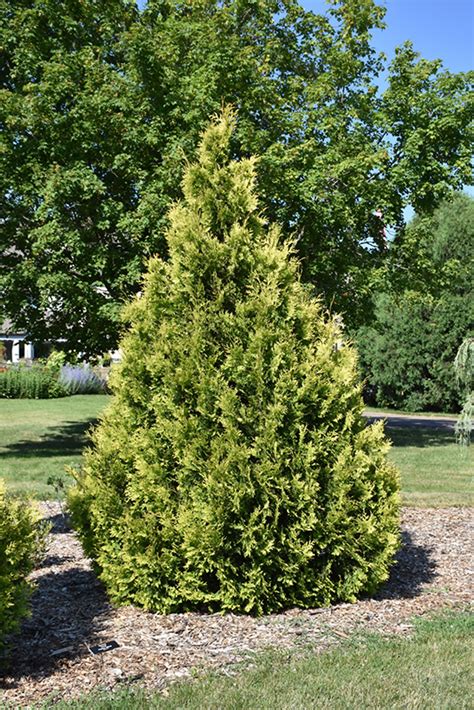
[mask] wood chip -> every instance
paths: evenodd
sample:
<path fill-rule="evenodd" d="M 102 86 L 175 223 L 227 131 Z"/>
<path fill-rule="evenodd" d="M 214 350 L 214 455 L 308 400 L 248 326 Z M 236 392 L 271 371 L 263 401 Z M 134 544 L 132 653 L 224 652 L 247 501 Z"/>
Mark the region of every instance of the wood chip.
<path fill-rule="evenodd" d="M 192 613 L 161 615 L 149 613 L 133 607 L 114 608 L 108 600 L 77 540 L 55 503 L 46 503 L 45 514 L 54 524 L 49 540 L 46 558 L 32 576 L 37 585 L 32 601 L 32 616 L 24 622 L 20 632 L 11 639 L 12 648 L 6 674 L 0 681 L 0 705 L 24 706 L 54 696 L 55 700 L 73 698 L 98 688 L 108 688 L 133 682 L 163 692 L 173 680 L 192 676 L 194 670 L 216 669 L 228 675 L 234 672 L 236 664 L 262 648 L 292 649 L 311 645 L 317 653 L 338 643 L 354 632 L 367 631 L 404 634 L 412 633 L 411 618 L 446 608 L 467 609 L 471 601 L 471 587 L 468 572 L 473 566 L 468 554 L 469 542 L 472 538 L 473 510 L 466 508 L 429 509 L 403 509 L 403 544 L 389 581 L 375 597 L 352 604 L 340 604 L 324 609 L 292 610 L 258 619 L 242 615 Z M 119 646 L 107 653 L 92 654 L 87 650 L 114 640 Z"/>

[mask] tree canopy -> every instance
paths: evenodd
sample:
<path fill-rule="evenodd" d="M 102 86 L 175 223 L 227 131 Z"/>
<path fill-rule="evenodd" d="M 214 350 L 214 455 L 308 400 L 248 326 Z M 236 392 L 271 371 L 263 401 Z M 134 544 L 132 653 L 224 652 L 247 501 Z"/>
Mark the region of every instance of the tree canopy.
<path fill-rule="evenodd" d="M 472 75 L 444 72 L 440 61 L 422 60 L 409 43 L 400 48 L 388 69 L 387 89 L 381 94 L 377 86 L 386 62 L 371 46 L 371 31 L 383 27 L 384 9 L 371 0 L 333 0 L 324 16 L 305 11 L 295 0 L 256 2 L 249 0 L 150 1 L 142 12 L 130 1 L 3 0 L 0 4 L 0 99 L 2 305 L 7 315 L 37 338 L 66 338 L 69 349 L 96 354 L 118 343 L 120 305 L 139 289 L 145 259 L 154 252 L 166 256 L 165 225 L 168 206 L 181 195 L 180 181 L 186 158 L 192 154 L 207 118 L 225 102 L 234 104 L 240 117 L 232 148 L 235 157 L 259 153 L 258 185 L 267 217 L 295 235 L 304 276 L 331 307 L 343 313 L 349 326 L 363 322 L 370 299 L 372 273 L 387 249 L 383 226 L 403 227 L 403 207 L 410 202 L 419 212 L 430 212 L 449 190 L 470 180 Z"/>
<path fill-rule="evenodd" d="M 364 375 L 368 383 L 367 393 L 378 405 L 417 410 L 457 411 L 466 396 L 455 375 L 454 363 L 457 351 L 463 341 L 474 334 L 474 198 L 459 192 L 443 202 L 430 217 L 416 216 L 402 235 L 392 245 L 384 273 L 380 280 L 380 289 L 375 298 L 375 317 L 372 323 L 359 329 L 357 337 Z"/>
<path fill-rule="evenodd" d="M 386 264 L 386 288 L 392 291 L 409 289 L 426 292 L 438 297 L 442 291 L 467 297 L 472 293 L 474 281 L 474 198 L 465 193 L 457 192 L 449 195 L 431 215 L 415 215 L 407 227 L 391 245 L 390 254 Z"/>

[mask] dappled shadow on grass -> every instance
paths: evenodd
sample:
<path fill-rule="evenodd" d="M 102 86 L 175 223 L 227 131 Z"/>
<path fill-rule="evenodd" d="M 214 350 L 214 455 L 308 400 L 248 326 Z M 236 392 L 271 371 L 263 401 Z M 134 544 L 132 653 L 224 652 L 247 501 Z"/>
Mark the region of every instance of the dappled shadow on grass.
<path fill-rule="evenodd" d="M 38 440 L 22 440 L 6 445 L 0 453 L 0 459 L 13 456 L 20 458 L 30 458 L 80 455 L 88 442 L 88 432 L 99 422 L 95 417 L 86 420 L 65 422 L 49 430 Z"/>
<path fill-rule="evenodd" d="M 385 425 L 385 431 L 387 436 L 393 443 L 394 447 L 413 447 L 422 448 L 439 447 L 451 445 L 455 443 L 454 431 L 447 429 L 439 429 L 419 427 L 408 428 L 404 427 L 389 426 Z"/>
<path fill-rule="evenodd" d="M 436 577 L 436 563 L 432 556 L 432 548 L 415 544 L 410 532 L 402 531 L 402 545 L 396 556 L 395 563 L 392 568 L 389 579 L 375 596 L 376 599 L 395 599 L 414 598 L 422 593 L 424 587 Z"/>

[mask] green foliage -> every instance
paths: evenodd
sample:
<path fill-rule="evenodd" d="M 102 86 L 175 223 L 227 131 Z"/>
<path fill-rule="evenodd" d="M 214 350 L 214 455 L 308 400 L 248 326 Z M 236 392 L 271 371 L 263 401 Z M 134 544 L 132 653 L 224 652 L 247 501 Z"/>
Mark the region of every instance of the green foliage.
<path fill-rule="evenodd" d="M 462 194 L 456 194 L 440 206 L 429 219 L 416 217 L 403 236 L 393 244 L 386 273 L 381 282 L 381 292 L 375 299 L 375 315 L 373 324 L 359 329 L 356 337 L 361 357 L 362 370 L 367 382 L 367 397 L 378 405 L 411 410 L 458 411 L 463 394 L 455 375 L 454 362 L 459 346 L 474 327 L 474 199 Z"/>
<path fill-rule="evenodd" d="M 19 365 L 7 366 L 9 367 L 0 372 L 0 398 L 17 399 L 17 398 L 38 399 L 46 399 L 66 396 L 68 393 L 66 388 L 58 381 L 58 377 L 56 373 L 49 370 L 40 365 L 29 366 Z"/>
<path fill-rule="evenodd" d="M 460 343 L 472 322 L 472 309 L 461 296 L 445 295 L 438 299 L 417 292 L 407 291 L 400 296 L 383 294 L 376 300 L 375 321 L 373 326 L 360 329 L 357 338 L 362 370 L 367 381 L 366 388 L 367 400 L 383 406 L 410 411 L 459 411 L 460 391 L 454 375 L 453 361 Z"/>
<path fill-rule="evenodd" d="M 474 198 L 464 193 L 454 193 L 443 201 L 433 214 L 424 216 L 416 215 L 405 231 L 397 238 L 391 248 L 389 261 L 387 265 L 387 282 L 391 290 L 399 292 L 408 289 L 430 294 L 437 298 L 442 291 L 468 297 L 472 294 L 474 276 Z"/>
<path fill-rule="evenodd" d="M 473 429 L 474 415 L 474 392 L 471 391 L 464 402 L 460 415 L 455 428 L 458 443 L 462 446 L 469 446 L 471 442 L 471 437 Z"/>
<path fill-rule="evenodd" d="M 398 473 L 386 460 L 387 445 L 381 426 L 365 427 L 354 351 L 343 342 L 336 321 L 324 319 L 321 305 L 300 282 L 291 244 L 282 241 L 278 227 L 270 226 L 259 213 L 254 189 L 256 160 L 229 161 L 234 120 L 228 111 L 203 134 L 198 163 L 187 168 L 183 183 L 184 199 L 171 210 L 167 235 L 170 260 L 151 259 L 142 294 L 128 307 L 129 331 L 122 342 L 123 362 L 112 374 L 114 397 L 93 437 L 94 448 L 86 452 L 84 469 L 68 499 L 73 518 L 86 552 L 93 560 L 113 600 L 163 612 L 201 608 L 262 613 L 288 607 L 325 605 L 334 600 L 354 600 L 358 594 L 371 592 L 385 579 L 398 543 Z"/>
<path fill-rule="evenodd" d="M 354 325 L 368 317 L 374 270 L 386 253 L 383 224 L 401 230 L 406 203 L 428 213 L 448 191 L 470 181 L 472 75 L 444 73 L 439 61 L 421 60 L 409 43 L 400 48 L 389 68 L 370 43 L 373 31 L 383 28 L 384 9 L 371 0 L 335 0 L 323 16 L 307 12 L 294 0 L 237 0 L 188 2 L 149 0 L 141 13 L 131 0 L 90 0 L 71 4 L 63 0 L 0 0 L 0 122 L 2 126 L 0 149 L 0 236 L 2 301 L 9 315 L 38 340 L 65 337 L 67 349 L 96 355 L 115 347 L 120 333 L 119 306 L 139 290 L 144 260 L 154 253 L 166 256 L 167 246 L 162 234 L 169 205 L 181 195 L 180 181 L 186 157 L 191 157 L 208 116 L 225 102 L 238 106 L 240 122 L 231 147 L 236 156 L 262 155 L 257 168 L 258 189 L 268 218 L 296 236 L 304 277 L 335 310 L 343 313 L 347 324 Z M 386 68 L 388 89 L 379 95 L 379 76 Z"/>
<path fill-rule="evenodd" d="M 80 396 L 50 400 L 3 400 L 0 404 L 0 455 L 2 462 L 2 476 L 10 492 L 15 495 L 32 495 L 37 499 L 50 500 L 53 496 L 52 485 L 59 499 L 62 495 L 60 480 L 66 489 L 73 483 L 70 472 L 81 466 L 81 453 L 88 445 L 88 430 L 98 423 L 98 417 L 110 401 L 110 395 Z M 387 431 L 392 444 L 388 457 L 400 472 L 402 503 L 412 507 L 442 507 L 467 505 L 473 497 L 471 477 L 474 464 L 474 451 L 466 451 L 457 446 L 450 431 L 418 428 L 392 428 Z"/>
<path fill-rule="evenodd" d="M 461 344 L 457 352 L 454 362 L 454 366 L 457 380 L 463 391 L 468 392 L 472 391 L 474 388 L 474 337 L 470 337 L 465 339 Z"/>
<path fill-rule="evenodd" d="M 88 365 L 65 365 L 61 367 L 59 375 L 59 383 L 66 391 L 68 395 L 85 394 L 103 394 L 106 390 L 106 381 L 102 378 Z"/>
<path fill-rule="evenodd" d="M 467 338 L 460 346 L 455 359 L 454 364 L 455 374 L 463 395 L 463 407 L 460 416 L 456 425 L 456 433 L 458 441 L 461 445 L 470 445 L 474 418 L 474 338 Z"/>
<path fill-rule="evenodd" d="M 37 515 L 26 502 L 9 498 L 5 494 L 3 481 L 0 481 L 0 649 L 3 645 L 5 636 L 16 629 L 20 621 L 28 612 L 28 602 L 33 586 L 27 581 L 27 577 L 32 570 L 43 543 L 45 531 L 44 527 L 39 526 Z"/>
<path fill-rule="evenodd" d="M 34 399 L 46 399 L 79 394 L 101 394 L 105 392 L 107 387 L 106 382 L 94 369 L 87 365 L 71 365 L 66 362 L 64 352 L 53 352 L 46 361 L 39 361 L 30 366 L 22 362 L 15 365 L 10 365 L 0 371 L 0 398 L 15 399 L 19 398 Z"/>
<path fill-rule="evenodd" d="M 49 372 L 57 376 L 59 376 L 61 369 L 66 363 L 66 356 L 65 352 L 53 350 L 44 362 L 44 368 Z"/>

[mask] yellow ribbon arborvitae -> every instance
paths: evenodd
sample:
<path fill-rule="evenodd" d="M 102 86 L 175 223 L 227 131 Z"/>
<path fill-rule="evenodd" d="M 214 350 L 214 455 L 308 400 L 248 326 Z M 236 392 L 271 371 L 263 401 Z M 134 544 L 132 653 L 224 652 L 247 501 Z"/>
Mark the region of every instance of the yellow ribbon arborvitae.
<path fill-rule="evenodd" d="M 167 237 L 169 260 L 151 259 L 141 295 L 125 311 L 129 329 L 122 342 L 123 359 L 113 375 L 113 400 L 95 433 L 81 473 L 68 501 L 86 553 L 92 557 L 113 601 L 123 604 L 131 603 L 160 612 L 195 609 L 228 610 L 260 614 L 296 606 L 318 606 L 372 592 L 386 579 L 399 539 L 399 476 L 386 459 L 388 444 L 379 425 L 365 426 L 354 349 L 344 342 L 337 321 L 327 317 L 299 277 L 299 263 L 292 257 L 293 245 L 259 211 L 255 188 L 255 159 L 231 160 L 232 135 L 236 118 L 227 107 L 203 135 L 196 163 L 188 166 L 183 181 L 184 198 L 170 211 Z"/>

